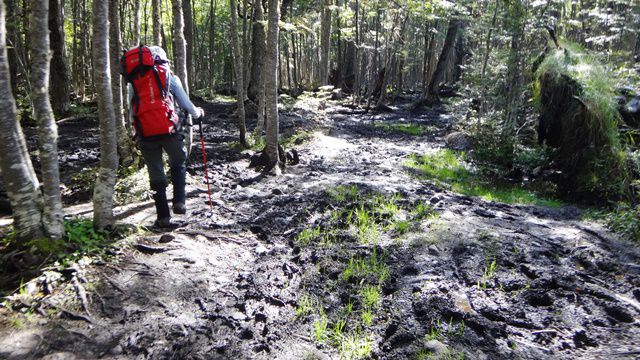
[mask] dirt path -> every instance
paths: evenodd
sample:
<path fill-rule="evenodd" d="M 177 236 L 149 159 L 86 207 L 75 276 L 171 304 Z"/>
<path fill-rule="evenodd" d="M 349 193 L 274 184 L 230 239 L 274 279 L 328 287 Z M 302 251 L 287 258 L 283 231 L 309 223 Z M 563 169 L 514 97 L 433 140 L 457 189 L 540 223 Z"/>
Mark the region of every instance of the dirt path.
<path fill-rule="evenodd" d="M 207 120 L 206 137 L 210 171 L 214 174 L 215 204 L 213 213 L 209 212 L 198 154 L 193 154 L 189 171 L 197 181 L 188 188 L 190 212 L 182 227 L 169 234 L 148 235 L 120 252 L 113 263 L 99 262 L 81 267 L 79 279 L 86 279 L 91 312 L 85 320 L 48 319 L 26 330 L 5 330 L 0 338 L 0 358 L 36 358 L 49 354 L 50 358 L 103 358 L 288 359 L 353 357 L 367 353 L 373 358 L 388 359 L 440 358 L 449 359 L 634 358 L 640 350 L 640 254 L 596 225 L 580 221 L 580 210 L 570 207 L 555 209 L 494 203 L 449 192 L 414 178 L 401 165 L 406 156 L 442 146 L 441 136 L 451 127 L 452 117 L 432 111 L 414 118 L 399 108 L 394 114 L 362 115 L 330 102 L 325 116 L 316 121 L 325 131 L 316 133 L 311 141 L 297 147 L 302 162 L 277 178 L 254 179 L 260 174 L 247 169 L 249 154 L 234 152 L 228 144 L 235 139 L 226 106 L 208 104 L 207 111 L 218 115 Z M 303 229 L 327 223 L 327 213 L 340 208 L 326 192 L 340 186 L 355 186 L 361 194 L 401 195 L 400 213 L 419 203 L 430 205 L 438 217 L 421 221 L 405 234 L 384 231 L 375 246 L 351 241 L 301 247 L 295 239 Z M 382 292 L 368 325 L 343 311 L 366 313 L 360 290 L 368 278 L 348 282 L 344 274 L 351 260 L 373 258 L 385 266 L 386 275 L 380 286 Z M 433 128 L 433 134 L 421 136 L 389 135 L 369 123 L 409 120 Z M 284 114 L 282 121 L 284 132 L 309 125 L 309 113 L 299 109 Z M 316 341 L 322 318 L 331 330 L 344 318 L 344 332 L 332 340 Z M 148 218 L 151 204 L 142 213 Z"/>

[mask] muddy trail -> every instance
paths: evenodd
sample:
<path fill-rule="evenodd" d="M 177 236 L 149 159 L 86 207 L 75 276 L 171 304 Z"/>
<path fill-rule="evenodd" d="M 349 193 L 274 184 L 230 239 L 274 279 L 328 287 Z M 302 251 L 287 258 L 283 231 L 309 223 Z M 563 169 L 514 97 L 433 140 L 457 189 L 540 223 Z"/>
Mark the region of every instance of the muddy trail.
<path fill-rule="evenodd" d="M 464 196 L 416 176 L 403 162 L 412 154 L 422 154 L 444 147 L 443 139 L 457 119 L 441 110 L 412 115 L 401 105 L 392 112 L 366 114 L 335 102 L 310 98 L 307 104 L 281 110 L 281 130 L 287 135 L 311 129 L 308 141 L 292 141 L 300 156 L 300 164 L 288 167 L 281 177 L 264 176 L 248 166 L 252 151 L 239 152 L 230 146 L 236 139 L 230 104 L 202 104 L 209 115 L 205 121 L 206 152 L 214 191 L 214 211 L 209 210 L 201 155 L 195 146 L 189 163 L 188 215 L 174 218 L 179 227 L 169 232 L 147 233 L 118 249 L 110 259 L 75 265 L 67 274 L 74 286 L 48 295 L 47 303 L 59 312 L 45 313 L 25 329 L 5 327 L 0 336 L 0 358 L 202 359 L 323 359 L 346 358 L 403 359 L 453 359 L 634 358 L 640 354 L 640 253 L 596 224 L 581 220 L 581 210 L 572 206 L 553 208 L 529 205 L 510 205 Z M 422 125 L 429 130 L 418 136 L 390 132 L 377 125 L 404 122 Z M 133 208 L 153 213 L 150 204 Z"/>

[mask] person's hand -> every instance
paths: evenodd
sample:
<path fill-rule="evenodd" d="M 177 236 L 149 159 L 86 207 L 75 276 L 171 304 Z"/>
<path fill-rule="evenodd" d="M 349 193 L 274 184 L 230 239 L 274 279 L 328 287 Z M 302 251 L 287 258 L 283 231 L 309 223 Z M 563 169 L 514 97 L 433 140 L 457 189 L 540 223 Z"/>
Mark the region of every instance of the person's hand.
<path fill-rule="evenodd" d="M 197 107 L 196 110 L 197 114 L 196 119 L 198 119 L 202 120 L 205 114 L 204 110 L 200 107 Z"/>

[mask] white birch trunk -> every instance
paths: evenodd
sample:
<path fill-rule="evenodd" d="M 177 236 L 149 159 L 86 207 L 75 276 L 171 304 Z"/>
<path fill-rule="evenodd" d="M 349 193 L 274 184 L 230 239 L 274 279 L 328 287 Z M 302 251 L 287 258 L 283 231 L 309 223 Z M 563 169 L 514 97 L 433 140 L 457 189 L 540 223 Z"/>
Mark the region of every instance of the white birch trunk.
<path fill-rule="evenodd" d="M 32 89 L 31 93 L 38 130 L 39 144 L 39 151 L 44 194 L 43 219 L 46 235 L 53 239 L 59 239 L 64 236 L 63 213 L 63 208 L 61 199 L 57 141 L 58 135 L 55 119 L 49 97 L 49 81 L 51 57 L 48 23 L 49 0 L 31 0 L 32 8 L 30 24 L 33 39 L 30 45 L 31 69 L 31 74 Z"/>
<path fill-rule="evenodd" d="M 28 153 L 23 133 L 16 116 L 16 109 L 11 87 L 6 44 L 6 23 L 5 18 L 6 12 L 4 2 L 0 2 L 0 166 L 5 187 L 12 207 L 15 233 L 18 240 L 24 241 L 43 236 L 42 219 L 42 214 L 40 209 L 41 197 L 39 190 L 39 184 Z"/>

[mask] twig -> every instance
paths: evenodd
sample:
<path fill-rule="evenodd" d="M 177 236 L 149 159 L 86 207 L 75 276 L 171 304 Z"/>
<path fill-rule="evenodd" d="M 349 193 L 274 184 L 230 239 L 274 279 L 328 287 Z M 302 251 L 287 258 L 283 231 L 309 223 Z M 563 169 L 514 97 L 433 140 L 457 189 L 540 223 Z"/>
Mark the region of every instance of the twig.
<path fill-rule="evenodd" d="M 133 246 L 139 251 L 143 253 L 151 255 L 152 254 L 156 254 L 168 251 L 170 249 L 163 247 L 156 247 L 138 243 Z"/>
<path fill-rule="evenodd" d="M 542 350 L 546 352 L 551 352 L 551 350 L 547 348 L 537 345 L 521 340 L 517 339 L 512 339 L 516 342 L 522 345 L 527 346 L 528 346 Z"/>
<path fill-rule="evenodd" d="M 79 299 L 80 299 L 81 305 L 86 314 L 90 316 L 91 315 L 89 311 L 88 304 L 88 302 L 85 289 L 84 288 L 80 283 L 77 278 L 78 277 L 73 276 L 72 283 Z"/>
<path fill-rule="evenodd" d="M 214 240 L 231 242 L 240 245 L 246 245 L 246 243 L 227 237 L 210 235 L 204 232 L 196 231 L 179 231 L 176 233 L 195 236 L 199 235 L 204 237 L 208 239 L 209 240 L 216 241 Z"/>

